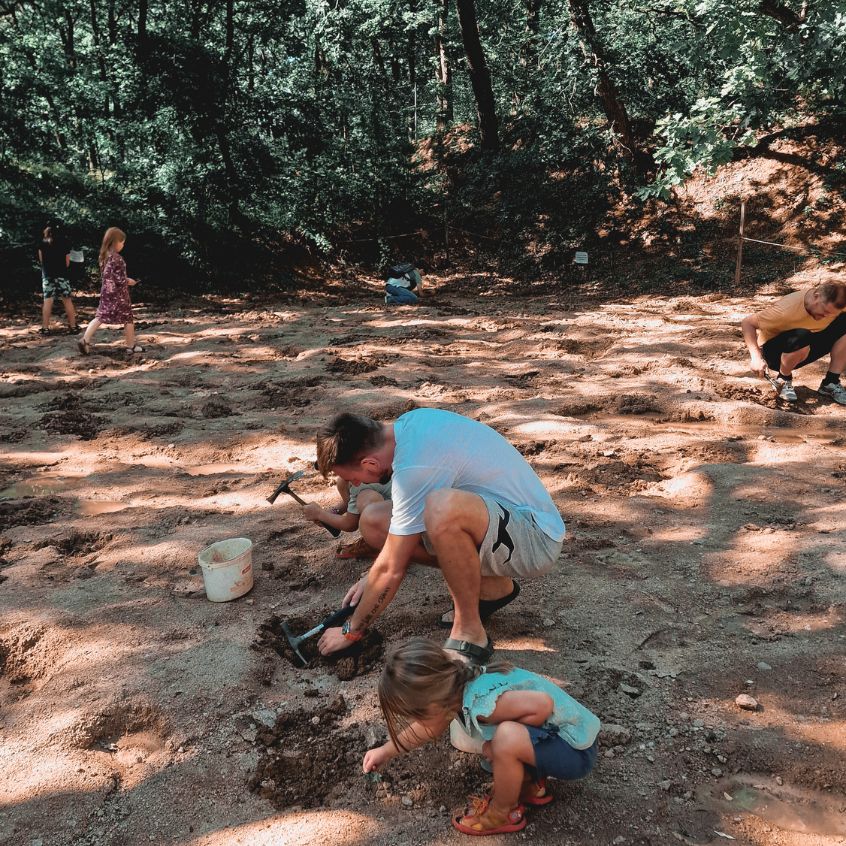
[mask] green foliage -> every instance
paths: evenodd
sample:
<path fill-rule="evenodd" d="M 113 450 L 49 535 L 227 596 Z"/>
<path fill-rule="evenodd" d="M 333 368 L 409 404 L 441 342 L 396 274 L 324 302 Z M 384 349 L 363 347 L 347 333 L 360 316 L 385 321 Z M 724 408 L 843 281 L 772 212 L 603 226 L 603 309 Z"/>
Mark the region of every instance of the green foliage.
<path fill-rule="evenodd" d="M 461 147 L 474 142 L 477 114 L 454 5 L 434 0 L 281 0 L 233 0 L 228 21 L 226 3 L 150 4 L 143 25 L 138 0 L 29 0 L 0 10 L 0 248 L 18 270 L 31 268 L 31 244 L 48 218 L 60 219 L 91 249 L 107 224 L 122 224 L 162 275 L 207 285 L 265 275 L 269 257 L 284 243 L 303 242 L 314 252 L 328 254 L 353 231 L 390 245 L 389 236 L 441 219 L 445 195 L 454 224 L 491 233 L 518 258 L 541 239 L 545 261 L 578 242 L 603 214 L 617 189 L 640 187 L 640 196 L 664 198 L 698 167 L 712 170 L 776 126 L 842 110 L 846 92 L 846 14 L 835 0 L 806 4 L 782 0 L 778 15 L 766 15 L 761 0 L 647 0 L 647 4 L 589 2 L 595 32 L 591 37 L 571 23 L 571 0 L 543 0 L 530 20 L 528 0 L 494 0 L 476 5 L 482 44 L 490 70 L 503 147 L 496 155 L 442 153 L 430 142 L 431 156 L 416 156 L 437 133 L 440 96 L 448 98 Z M 619 126 L 612 126 L 597 92 L 605 72 L 631 121 L 634 141 L 652 155 L 659 168 L 651 183 L 620 159 Z M 452 76 L 449 87 L 438 83 L 435 41 L 440 32 Z"/>

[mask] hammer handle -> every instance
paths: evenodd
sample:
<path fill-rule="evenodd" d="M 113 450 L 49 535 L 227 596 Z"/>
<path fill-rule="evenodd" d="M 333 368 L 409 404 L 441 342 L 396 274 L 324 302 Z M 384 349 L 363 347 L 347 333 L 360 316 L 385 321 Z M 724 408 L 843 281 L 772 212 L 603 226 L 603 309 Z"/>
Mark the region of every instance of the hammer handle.
<path fill-rule="evenodd" d="M 304 506 L 308 504 L 288 487 L 283 487 L 281 492 L 285 493 L 292 497 L 295 501 Z M 339 537 L 341 533 L 340 530 L 326 523 L 319 521 L 319 525 L 323 526 L 333 537 Z"/>

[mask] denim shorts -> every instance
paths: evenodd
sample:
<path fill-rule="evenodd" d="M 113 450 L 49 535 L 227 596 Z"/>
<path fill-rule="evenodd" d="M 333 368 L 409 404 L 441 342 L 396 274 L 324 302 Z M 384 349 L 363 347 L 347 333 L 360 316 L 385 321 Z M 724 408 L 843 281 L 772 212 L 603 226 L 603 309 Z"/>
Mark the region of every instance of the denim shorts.
<path fill-rule="evenodd" d="M 579 750 L 574 748 L 558 735 L 557 730 L 541 727 L 527 726 L 534 749 L 536 761 L 534 767 L 526 767 L 534 778 L 552 777 L 564 780 L 575 780 L 583 778 L 589 774 L 593 767 L 597 756 L 598 738 L 589 749 Z"/>
<path fill-rule="evenodd" d="M 51 299 L 56 297 L 65 298 L 71 297 L 72 291 L 69 280 L 61 277 L 52 277 L 42 274 L 42 288 L 44 299 Z"/>

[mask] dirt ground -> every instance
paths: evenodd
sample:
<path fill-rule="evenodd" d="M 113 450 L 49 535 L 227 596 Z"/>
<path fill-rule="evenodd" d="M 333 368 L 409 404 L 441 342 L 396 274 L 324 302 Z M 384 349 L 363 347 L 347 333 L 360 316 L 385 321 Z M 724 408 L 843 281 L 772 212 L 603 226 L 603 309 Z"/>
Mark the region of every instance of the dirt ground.
<path fill-rule="evenodd" d="M 568 522 L 568 535 L 557 573 L 524 585 L 518 602 L 494 616 L 488 629 L 503 657 L 555 678 L 603 720 L 602 751 L 593 775 L 578 784 L 555 784 L 556 802 L 533 812 L 525 832 L 491 841 L 551 844 L 747 844 L 799 846 L 846 843 L 846 627 L 844 623 L 846 410 L 815 395 L 823 364 L 800 371 L 796 410 L 779 407 L 767 385 L 749 375 L 738 320 L 791 285 L 750 295 L 650 296 L 599 303 L 589 285 L 515 285 L 483 274 L 431 278 L 421 307 L 385 310 L 375 284 L 329 286 L 324 293 L 273 301 L 201 299 L 164 309 L 141 303 L 136 308 L 144 355 L 127 362 L 117 333 L 100 332 L 94 354 L 84 359 L 67 335 L 41 339 L 23 318 L 0 324 L 0 669 L 0 843 L 33 846 L 373 844 L 459 844 L 467 841 L 449 826 L 449 814 L 487 783 L 477 759 L 440 742 L 392 763 L 379 782 L 362 776 L 361 755 L 384 736 L 375 695 L 381 645 L 357 665 L 297 667 L 274 647 L 281 619 L 305 628 L 336 607 L 365 564 L 333 560 L 336 543 L 283 495 L 272 507 L 265 500 L 282 477 L 303 468 L 298 494 L 329 506 L 337 497 L 312 469 L 314 430 L 337 410 L 351 408 L 388 420 L 418 405 L 450 409 L 492 425 L 515 443 L 539 474 Z M 442 637 L 435 620 L 449 605 L 438 573 L 415 569 L 376 628 L 387 645 L 414 634 Z M 216 605 L 206 600 L 196 554 L 212 541 L 239 536 L 253 539 L 255 588 L 240 600 Z M 752 712 L 734 704 L 743 692 L 759 702 Z"/>

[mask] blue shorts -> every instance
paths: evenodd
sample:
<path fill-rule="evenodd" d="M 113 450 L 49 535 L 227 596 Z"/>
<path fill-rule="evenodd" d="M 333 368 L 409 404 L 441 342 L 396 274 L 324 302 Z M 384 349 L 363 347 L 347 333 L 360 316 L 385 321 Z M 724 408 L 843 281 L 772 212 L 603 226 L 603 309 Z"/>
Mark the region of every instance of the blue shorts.
<path fill-rule="evenodd" d="M 534 749 L 536 761 L 534 767 L 526 767 L 534 779 L 549 777 L 565 780 L 575 780 L 583 778 L 589 774 L 595 763 L 598 747 L 598 738 L 589 749 L 577 750 L 571 746 L 553 730 L 531 726 L 527 726 Z"/>

